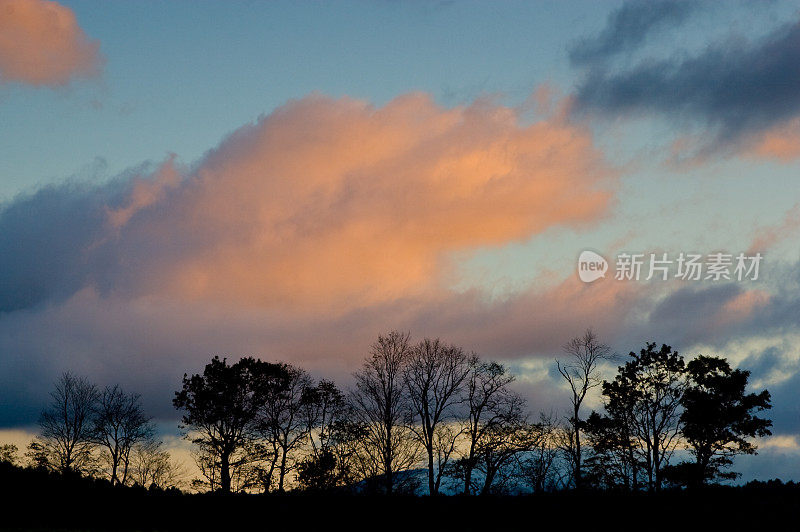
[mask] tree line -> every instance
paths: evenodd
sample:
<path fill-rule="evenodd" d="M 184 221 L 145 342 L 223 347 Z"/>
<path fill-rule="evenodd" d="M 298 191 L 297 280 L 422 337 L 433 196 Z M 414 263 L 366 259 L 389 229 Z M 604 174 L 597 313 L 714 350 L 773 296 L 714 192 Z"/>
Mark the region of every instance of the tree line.
<path fill-rule="evenodd" d="M 583 336 L 574 339 L 564 347 L 569 360 L 556 366 L 571 390 L 571 415 L 566 426 L 567 456 L 573 472 L 573 486 L 611 489 L 659 491 L 666 482 L 671 485 L 698 486 L 720 480 L 735 479 L 739 474 L 727 470 L 737 454 L 755 454 L 757 448 L 752 438 L 770 435 L 771 421 L 757 414 L 771 408 L 770 392 L 746 393 L 750 371 L 732 368 L 725 358 L 699 355 L 687 363 L 682 356 L 666 344 L 647 343 L 638 353 L 630 352 L 611 382 L 598 379 L 598 364 L 612 357 L 609 349 L 590 329 Z M 579 411 L 587 391 L 598 386 L 602 389 L 603 412 L 593 412 L 585 419 L 580 418 Z M 676 451 L 682 451 L 685 459 L 675 464 L 671 463 Z M 588 440 L 589 452 L 585 454 L 581 444 L 581 433 Z"/>
<path fill-rule="evenodd" d="M 439 494 L 444 477 L 462 480 L 464 493 L 489 493 L 505 467 L 523 452 L 545 443 L 545 433 L 541 425 L 528 422 L 523 399 L 509 387 L 515 378 L 498 362 L 484 362 L 460 348 L 437 339 L 425 339 L 413 345 L 409 334 L 395 331 L 378 337 L 362 367 L 354 375 L 355 387 L 346 394 L 329 380 L 314 381 L 307 372 L 290 364 L 265 362 L 248 357 L 229 365 L 226 359 L 213 358 L 202 373 L 184 377 L 182 389 L 175 394 L 174 406 L 183 412 L 182 426 L 196 447 L 204 479 L 195 484 L 224 492 L 250 490 L 286 491 L 290 477 L 301 490 L 324 490 L 361 485 L 364 490 L 390 493 L 415 491 L 417 477 L 407 473 L 424 462 L 429 494 Z M 480 471 L 482 480 L 478 485 L 475 471 Z"/>
<path fill-rule="evenodd" d="M 132 486 L 136 485 L 153 489 L 179 489 L 182 485 L 183 467 L 171 458 L 162 441 L 157 438 L 154 423 L 144 412 L 140 394 L 125 392 L 118 384 L 101 389 L 86 379 L 67 372 L 59 377 L 50 393 L 50 401 L 39 417 L 39 433 L 28 446 L 23 459 L 17 457 L 18 449 L 13 443 L 0 446 L 0 461 L 70 476 L 81 476 L 107 479 L 112 485 Z"/>
<path fill-rule="evenodd" d="M 722 357 L 697 356 L 688 362 L 668 345 L 647 344 L 637 353 L 631 351 L 609 381 L 600 376 L 618 356 L 590 329 L 569 341 L 554 366 L 568 388 L 568 415 L 540 414 L 533 419 L 524 398 L 513 389 L 515 377 L 502 362 L 488 361 L 438 338 L 413 342 L 409 333 L 394 331 L 378 336 L 346 392 L 329 379 L 316 380 L 299 366 L 244 357 L 235 362 L 214 356 L 200 374 L 185 375 L 172 403 L 181 414 L 181 430 L 192 445 L 199 476 L 190 483 L 195 490 L 221 492 L 350 491 L 417 494 L 424 485 L 428 493 L 498 494 L 523 489 L 534 492 L 579 489 L 659 492 L 664 486 L 697 486 L 737 477 L 729 469 L 736 454 L 756 454 L 755 438 L 769 435 L 771 422 L 758 414 L 770 408 L 769 392 L 747 393 L 749 371 L 734 368 Z M 115 386 L 101 389 L 81 378 L 66 374 L 58 381 L 40 420 L 41 432 L 25 454 L 30 466 L 108 478 L 113 484 L 170 487 L 180 486 L 181 471 L 155 436 L 152 421 L 143 412 L 140 397 Z M 589 402 L 598 391 L 603 408 L 583 416 Z M 0 447 L 0 461 L 14 459 L 12 448 Z"/>

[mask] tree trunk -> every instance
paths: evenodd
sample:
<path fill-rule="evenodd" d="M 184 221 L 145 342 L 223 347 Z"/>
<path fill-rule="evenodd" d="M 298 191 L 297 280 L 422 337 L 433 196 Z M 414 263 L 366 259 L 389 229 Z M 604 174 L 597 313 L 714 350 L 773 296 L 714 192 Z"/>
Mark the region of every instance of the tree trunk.
<path fill-rule="evenodd" d="M 279 468 L 279 479 L 278 492 L 283 494 L 284 490 L 284 481 L 286 472 L 287 454 L 284 448 L 282 452 L 281 464 Z"/>
<path fill-rule="evenodd" d="M 389 465 L 385 465 L 386 475 L 386 495 L 392 495 L 393 491 L 393 473 Z"/>
<path fill-rule="evenodd" d="M 125 485 L 127 481 L 130 459 L 129 454 L 131 449 L 128 449 L 128 452 L 123 455 L 123 468 L 122 475 L 121 484 Z"/>
<path fill-rule="evenodd" d="M 575 469 L 574 473 L 576 490 L 580 490 L 582 486 L 581 469 L 581 449 L 579 423 L 579 409 L 577 405 L 574 410 L 573 425 L 575 437 Z"/>
<path fill-rule="evenodd" d="M 474 461 L 475 447 L 475 442 L 476 436 L 473 431 L 470 444 L 470 448 L 465 468 L 464 481 L 464 495 L 471 495 L 471 480 L 473 468 Z"/>
<path fill-rule="evenodd" d="M 119 483 L 118 476 L 117 477 L 118 463 L 118 457 L 112 455 L 112 470 L 111 481 L 112 485 L 115 485 Z"/>
<path fill-rule="evenodd" d="M 384 467 L 386 486 L 386 495 L 392 495 L 393 491 L 393 474 L 391 461 L 392 453 L 392 426 L 389 421 L 386 425 L 386 430 L 387 438 L 384 450 Z"/>
<path fill-rule="evenodd" d="M 230 453 L 226 452 L 222 452 L 220 456 L 220 488 L 223 493 L 231 493 L 231 481 L 230 472 L 229 457 Z"/>
<path fill-rule="evenodd" d="M 707 467 L 710 460 L 710 456 L 706 456 L 705 453 L 702 453 L 697 455 L 697 470 L 696 477 L 694 480 L 694 487 L 700 487 L 705 484 Z"/>
<path fill-rule="evenodd" d="M 487 466 L 486 476 L 484 482 L 483 486 L 479 494 L 482 496 L 488 495 L 496 472 L 495 468 L 491 466 Z"/>
<path fill-rule="evenodd" d="M 437 495 L 437 489 L 435 481 L 434 469 L 433 464 L 433 452 L 432 445 L 430 445 L 427 450 L 428 454 L 428 469 L 429 491 L 429 495 Z"/>
<path fill-rule="evenodd" d="M 632 487 L 634 492 L 639 492 L 639 481 L 638 483 L 639 475 L 639 469 L 634 451 L 631 447 L 628 452 L 629 452 L 629 459 L 631 463 Z"/>
<path fill-rule="evenodd" d="M 654 484 L 652 489 L 656 492 L 660 491 L 660 484 L 659 457 L 659 452 L 658 445 L 653 445 L 653 469 L 654 473 L 653 476 Z"/>

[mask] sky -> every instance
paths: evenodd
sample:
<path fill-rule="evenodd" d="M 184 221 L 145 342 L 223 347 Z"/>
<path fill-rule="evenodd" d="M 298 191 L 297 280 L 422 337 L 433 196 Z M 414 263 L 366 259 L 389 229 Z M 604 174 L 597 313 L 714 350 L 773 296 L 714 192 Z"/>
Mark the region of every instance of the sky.
<path fill-rule="evenodd" d="M 800 322 L 800 190 L 800 6 L 795 2 L 696 1 L 436 2 L 84 1 L 0 0 L 0 440 L 30 436 L 54 379 L 65 370 L 140 393 L 167 438 L 175 435 L 177 416 L 170 401 L 185 372 L 199 372 L 213 355 L 287 361 L 347 386 L 376 335 L 393 329 L 442 338 L 509 365 L 532 410 L 561 413 L 569 399 L 553 367 L 564 343 L 591 326 L 621 357 L 651 341 L 669 344 L 686 356 L 719 355 L 752 372 L 751 386 L 772 392 L 773 437 L 760 441 L 760 455 L 737 461 L 744 477 L 800 479 Z M 730 257 L 729 278 L 680 279 L 677 258 L 697 254 L 706 268 L 714 253 Z M 607 260 L 606 276 L 587 282 L 580 279 L 577 260 L 587 249 Z M 642 276 L 617 279 L 620 257 L 642 255 Z M 760 254 L 759 270 L 737 278 L 734 268 L 739 255 L 748 260 Z M 648 276 L 651 255 L 671 261 L 667 277 Z"/>

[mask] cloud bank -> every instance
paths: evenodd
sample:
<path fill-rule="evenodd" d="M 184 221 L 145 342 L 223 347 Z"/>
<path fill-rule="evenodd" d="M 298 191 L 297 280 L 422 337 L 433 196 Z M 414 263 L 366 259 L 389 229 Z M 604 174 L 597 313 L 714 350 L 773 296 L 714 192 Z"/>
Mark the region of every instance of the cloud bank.
<path fill-rule="evenodd" d="M 153 173 L 144 172 L 97 188 L 72 184 L 47 188 L 7 206 L 0 215 L 2 278 L 0 282 L 0 310 L 17 310 L 91 286 L 103 293 L 120 292 L 132 295 L 161 294 L 189 301 L 208 301 L 287 310 L 335 312 L 440 290 L 447 284 L 453 254 L 527 239 L 554 225 L 581 226 L 604 216 L 613 195 L 614 176 L 594 147 L 589 131 L 558 116 L 523 126 L 515 110 L 484 101 L 452 109 L 439 108 L 426 94 L 411 94 L 397 98 L 381 108 L 347 98 L 337 100 L 317 95 L 294 101 L 236 131 L 191 168 L 180 168 L 171 158 Z"/>
<path fill-rule="evenodd" d="M 526 122 L 517 110 L 484 99 L 456 108 L 442 108 L 424 94 L 407 94 L 379 108 L 358 100 L 314 95 L 291 102 L 237 130 L 192 165 L 181 164 L 172 156 L 158 166 L 145 164 L 101 185 L 70 181 L 14 199 L 0 210 L 0 355 L 7 370 L 0 379 L 7 403 L 1 423 L 28 423 L 56 372 L 69 368 L 107 382 L 117 380 L 153 399 L 149 407 L 157 415 L 170 416 L 169 398 L 183 372 L 199 370 L 211 354 L 282 359 L 346 378 L 376 334 L 394 327 L 457 339 L 469 347 L 513 357 L 552 343 L 550 332 L 569 328 L 557 316 L 571 313 L 579 320 L 598 313 L 605 301 L 625 300 L 626 290 L 587 287 L 574 281 L 494 301 L 480 288 L 457 291 L 458 259 L 478 250 L 524 241 L 553 226 L 583 227 L 606 216 L 614 197 L 617 175 L 594 146 L 589 128 L 569 120 L 563 104 L 537 122 Z M 548 323 L 549 332 L 530 326 L 532 318 Z M 576 313 L 578 299 L 587 304 Z"/>

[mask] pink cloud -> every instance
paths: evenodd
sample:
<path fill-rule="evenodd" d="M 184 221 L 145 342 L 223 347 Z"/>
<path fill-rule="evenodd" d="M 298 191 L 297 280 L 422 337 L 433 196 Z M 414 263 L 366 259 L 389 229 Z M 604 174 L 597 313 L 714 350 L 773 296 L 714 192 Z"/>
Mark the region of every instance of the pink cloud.
<path fill-rule="evenodd" d="M 800 116 L 751 137 L 748 141 L 744 151 L 746 155 L 758 158 L 772 159 L 784 162 L 790 162 L 800 157 Z"/>
<path fill-rule="evenodd" d="M 75 78 L 95 76 L 99 71 L 102 62 L 98 50 L 100 45 L 95 41 L 90 41 L 78 24 L 72 10 L 55 2 L 44 0 L 0 0 L 0 81 L 15 81 L 37 86 L 50 86 L 65 85 Z"/>
<path fill-rule="evenodd" d="M 127 202 L 124 206 L 113 209 L 107 209 L 106 213 L 111 226 L 117 229 L 127 224 L 131 217 L 136 213 L 163 199 L 168 190 L 179 185 L 182 177 L 175 165 L 175 156 L 173 155 L 165 162 L 161 166 L 153 176 L 134 178 Z"/>
<path fill-rule="evenodd" d="M 176 186 L 172 168 L 149 184 L 137 184 L 123 207 L 109 212 L 109 225 L 117 230 L 117 252 L 136 293 L 166 293 L 181 298 L 287 309 L 337 311 L 440 291 L 446 283 L 455 253 L 523 241 L 554 225 L 582 226 L 605 215 L 614 194 L 615 176 L 591 141 L 589 130 L 566 120 L 563 113 L 523 126 L 516 110 L 484 100 L 450 110 L 437 105 L 425 94 L 408 94 L 378 108 L 361 101 L 316 95 L 294 101 L 231 134 Z"/>

